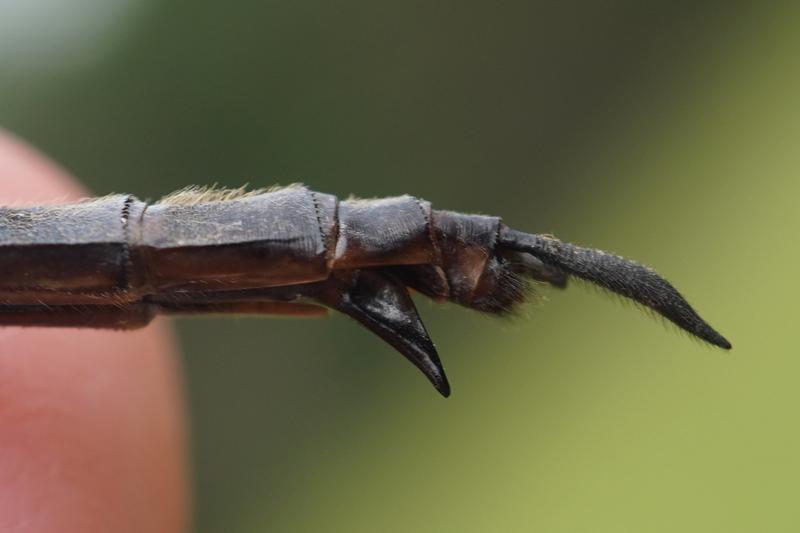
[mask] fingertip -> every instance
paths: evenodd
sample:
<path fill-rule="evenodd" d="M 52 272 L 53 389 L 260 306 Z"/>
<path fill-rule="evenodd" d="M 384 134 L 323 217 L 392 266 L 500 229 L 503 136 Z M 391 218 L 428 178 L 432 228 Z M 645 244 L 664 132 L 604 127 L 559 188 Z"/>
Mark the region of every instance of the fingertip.
<path fill-rule="evenodd" d="M 51 203 L 62 199 L 78 197 L 85 194 L 85 190 L 72 179 L 64 169 L 45 157 L 28 143 L 0 128 L 0 177 L 0 202 Z"/>

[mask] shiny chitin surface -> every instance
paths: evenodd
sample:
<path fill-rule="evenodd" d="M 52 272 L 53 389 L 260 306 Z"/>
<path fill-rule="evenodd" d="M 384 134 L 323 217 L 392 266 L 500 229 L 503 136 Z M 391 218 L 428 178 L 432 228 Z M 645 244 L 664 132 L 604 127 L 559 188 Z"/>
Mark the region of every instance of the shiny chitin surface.
<path fill-rule="evenodd" d="M 0 325 L 19 325 L 132 329 L 144 326 L 157 314 L 270 314 L 311 316 L 325 314 L 327 307 L 349 315 L 390 344 L 421 370 L 445 397 L 451 392 L 440 359 L 409 295 L 409 287 L 439 301 L 451 301 L 486 313 L 503 314 L 523 302 L 531 279 L 565 287 L 569 277 L 581 278 L 646 306 L 697 337 L 728 350 L 731 344 L 700 318 L 675 288 L 651 269 L 609 253 L 565 243 L 548 236 L 524 233 L 507 228 L 499 218 L 434 210 L 428 202 L 409 196 L 383 199 L 339 201 L 336 197 L 296 186 L 271 191 L 183 190 L 151 205 L 122 194 L 60 206 L 0 209 Z"/>

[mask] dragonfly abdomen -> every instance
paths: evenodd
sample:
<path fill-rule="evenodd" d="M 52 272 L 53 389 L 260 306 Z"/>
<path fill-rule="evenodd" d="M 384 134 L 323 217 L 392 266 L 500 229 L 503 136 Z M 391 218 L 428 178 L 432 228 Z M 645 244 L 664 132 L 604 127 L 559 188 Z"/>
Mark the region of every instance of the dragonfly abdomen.
<path fill-rule="evenodd" d="M 130 196 L 117 195 L 61 206 L 0 209 L 0 324 L 131 329 L 144 326 L 157 314 L 269 314 L 317 316 L 329 308 L 345 313 L 388 342 L 420 369 L 444 396 L 450 388 L 435 349 L 409 295 L 409 287 L 438 300 L 448 300 L 486 313 L 501 314 L 523 302 L 531 279 L 564 288 L 568 277 L 580 278 L 648 307 L 697 337 L 722 348 L 730 348 L 728 341 L 702 320 L 677 290 L 651 269 L 615 255 L 562 242 L 548 236 L 518 232 L 505 226 L 498 217 L 434 210 L 429 203 L 410 196 L 370 200 L 344 200 L 297 186 L 271 191 L 184 190 L 151 205 Z"/>

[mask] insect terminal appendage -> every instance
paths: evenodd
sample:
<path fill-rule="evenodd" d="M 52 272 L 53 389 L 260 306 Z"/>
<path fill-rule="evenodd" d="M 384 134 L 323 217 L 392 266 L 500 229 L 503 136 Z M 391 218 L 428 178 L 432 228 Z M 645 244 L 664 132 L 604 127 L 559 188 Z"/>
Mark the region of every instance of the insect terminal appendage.
<path fill-rule="evenodd" d="M 410 288 L 438 301 L 449 301 L 486 313 L 505 314 L 526 300 L 531 279 L 564 288 L 570 277 L 582 279 L 643 305 L 710 344 L 729 350 L 731 344 L 703 320 L 672 285 L 649 268 L 616 255 L 510 229 L 496 217 L 432 210 L 430 203 L 409 196 L 372 200 L 343 200 L 298 186 L 268 191 L 186 189 L 149 206 L 129 195 L 115 195 L 67 205 L 0 209 L 0 324 L 11 325 L 132 329 L 144 326 L 157 314 L 177 315 L 238 314 L 317 316 L 332 308 L 348 315 L 389 343 L 425 374 L 441 394 L 448 397 L 450 388 L 440 359 L 409 294 Z"/>

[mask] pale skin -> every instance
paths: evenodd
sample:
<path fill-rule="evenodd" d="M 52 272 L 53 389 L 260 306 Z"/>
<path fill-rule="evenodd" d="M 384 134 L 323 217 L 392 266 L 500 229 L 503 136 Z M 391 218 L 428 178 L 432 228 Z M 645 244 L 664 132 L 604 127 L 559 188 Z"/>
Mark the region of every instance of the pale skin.
<path fill-rule="evenodd" d="M 0 531 L 12 533 L 23 532 L 179 532 L 187 529 L 187 483 L 185 415 L 180 369 L 171 332 L 167 322 L 157 321 L 148 328 L 134 332 L 0 327 Z M 15 205 L 51 203 L 88 195 L 66 172 L 25 144 L 0 130 L 0 203 Z"/>

